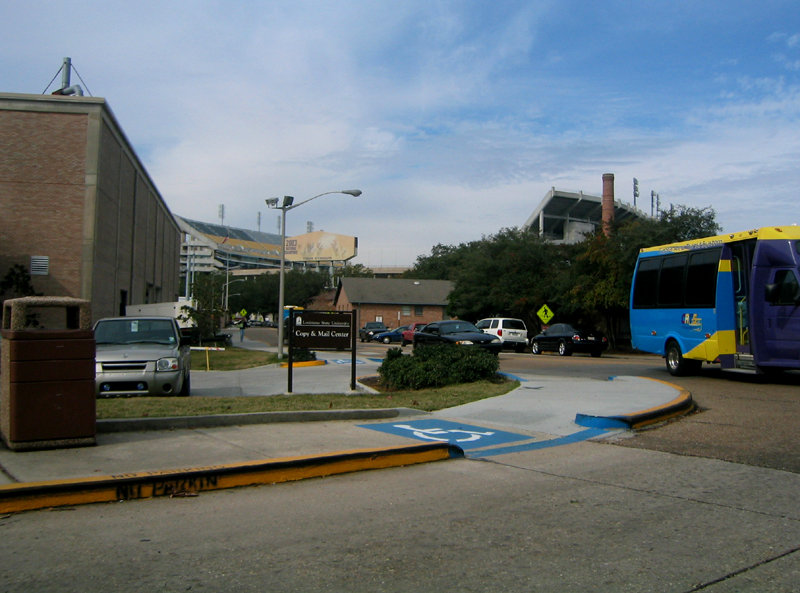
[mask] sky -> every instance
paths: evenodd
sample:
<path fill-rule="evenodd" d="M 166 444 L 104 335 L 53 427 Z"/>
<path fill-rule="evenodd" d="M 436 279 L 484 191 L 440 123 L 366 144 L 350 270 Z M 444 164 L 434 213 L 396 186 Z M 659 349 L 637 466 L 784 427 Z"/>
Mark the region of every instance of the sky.
<path fill-rule="evenodd" d="M 314 229 L 359 237 L 359 255 L 352 261 L 370 267 L 411 265 L 434 246 L 467 243 L 523 224 L 551 188 L 602 195 L 602 174 L 614 173 L 616 200 L 633 203 L 633 177 L 639 179 L 638 207 L 649 215 L 651 190 L 659 194 L 661 206 L 713 207 L 724 232 L 800 222 L 800 8 L 795 1 L 466 0 L 102 1 L 5 0 L 0 8 L 0 92 L 43 94 L 58 89 L 63 57 L 73 60 L 72 84 L 81 84 L 85 94 L 105 99 L 173 214 L 216 224 L 223 203 L 225 225 L 258 230 L 279 233 L 279 211 L 267 209 L 265 198 L 290 195 L 298 202 L 328 191 L 360 188 L 363 196 L 325 195 L 286 213 L 287 236 L 304 233 L 310 220 Z"/>

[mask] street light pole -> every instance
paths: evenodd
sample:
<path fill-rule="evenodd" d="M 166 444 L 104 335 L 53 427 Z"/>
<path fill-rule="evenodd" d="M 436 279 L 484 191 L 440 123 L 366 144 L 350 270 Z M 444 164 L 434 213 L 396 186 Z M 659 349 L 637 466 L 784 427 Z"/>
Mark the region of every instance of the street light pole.
<path fill-rule="evenodd" d="M 277 209 L 281 210 L 281 254 L 279 278 L 279 307 L 277 324 L 278 332 L 278 358 L 283 359 L 284 318 L 285 272 L 286 212 L 321 196 L 332 194 L 344 194 L 356 197 L 361 195 L 362 191 L 358 189 L 353 189 L 349 190 L 343 190 L 324 192 L 295 204 L 293 196 L 283 196 L 281 205 L 278 204 L 280 198 L 270 198 L 266 199 L 266 203 L 269 208 Z"/>

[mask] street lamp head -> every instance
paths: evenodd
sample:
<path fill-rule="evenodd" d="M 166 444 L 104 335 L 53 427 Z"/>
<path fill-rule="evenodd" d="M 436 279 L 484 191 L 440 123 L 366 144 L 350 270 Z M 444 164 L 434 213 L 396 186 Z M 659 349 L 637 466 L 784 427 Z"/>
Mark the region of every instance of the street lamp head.
<path fill-rule="evenodd" d="M 362 193 L 362 191 L 358 189 L 353 189 L 349 190 L 344 190 L 339 193 L 346 194 L 356 197 L 360 196 Z"/>
<path fill-rule="evenodd" d="M 280 206 L 279 204 L 280 198 L 269 198 L 265 200 L 266 203 L 269 208 L 273 208 L 286 209 L 293 205 L 294 197 L 290 196 L 283 196 L 282 201 Z"/>

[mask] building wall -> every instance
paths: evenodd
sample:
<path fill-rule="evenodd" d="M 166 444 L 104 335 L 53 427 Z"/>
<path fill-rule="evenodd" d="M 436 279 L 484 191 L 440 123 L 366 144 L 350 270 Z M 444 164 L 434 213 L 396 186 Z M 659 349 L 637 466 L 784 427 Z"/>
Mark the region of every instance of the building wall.
<path fill-rule="evenodd" d="M 28 270 L 31 256 L 49 256 L 49 275 L 32 277 L 34 289 L 47 295 L 80 296 L 81 259 L 85 179 L 85 158 L 87 146 L 87 119 L 85 115 L 0 110 L 0 276 L 12 265 L 21 264 Z"/>
<path fill-rule="evenodd" d="M 179 293 L 180 232 L 177 224 L 104 100 L 99 98 L 0 94 L 0 275 L 16 262 L 28 268 L 32 254 L 50 256 L 50 275 L 32 277 L 35 289 L 49 296 L 72 296 L 91 300 L 93 318 L 120 314 L 125 305 L 177 300 Z"/>

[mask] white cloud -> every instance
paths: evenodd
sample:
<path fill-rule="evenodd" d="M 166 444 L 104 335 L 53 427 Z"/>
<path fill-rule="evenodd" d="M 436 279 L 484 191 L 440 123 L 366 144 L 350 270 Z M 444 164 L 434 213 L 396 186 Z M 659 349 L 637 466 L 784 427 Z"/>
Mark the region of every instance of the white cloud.
<path fill-rule="evenodd" d="M 697 5 L 686 13 L 667 7 L 612 2 L 600 8 L 592 2 L 371 2 L 362 0 L 281 2 L 46 2 L 10 0 L 0 30 L 9 50 L 0 59 L 5 92 L 40 92 L 68 54 L 93 94 L 105 97 L 174 213 L 213 222 L 222 202 L 228 224 L 255 229 L 258 211 L 262 212 L 262 230 L 275 231 L 274 213 L 266 210 L 264 198 L 287 194 L 303 199 L 328 190 L 361 188 L 364 197 L 328 196 L 288 213 L 287 232 L 303 233 L 308 219 L 319 229 L 358 236 L 362 263 L 407 265 L 437 243 L 456 244 L 522 224 L 551 186 L 600 194 L 602 173 L 616 173 L 617 197 L 630 202 L 632 177 L 641 180 L 641 209 L 649 210 L 649 189 L 660 192 L 662 202 L 714 207 L 727 231 L 797 218 L 793 190 L 798 186 L 796 129 L 800 112 L 798 35 L 794 5 L 778 2 L 756 22 L 748 5 L 724 13 Z"/>

